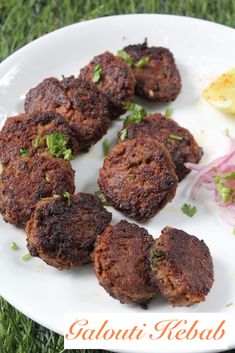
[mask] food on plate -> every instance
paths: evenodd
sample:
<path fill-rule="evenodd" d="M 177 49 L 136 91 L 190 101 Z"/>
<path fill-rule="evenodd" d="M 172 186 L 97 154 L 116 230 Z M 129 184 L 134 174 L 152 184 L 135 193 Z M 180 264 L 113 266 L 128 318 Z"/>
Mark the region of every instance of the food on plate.
<path fill-rule="evenodd" d="M 148 47 L 147 40 L 145 40 L 143 44 L 130 45 L 126 46 L 121 53 L 125 53 L 128 55 L 130 66 L 133 71 L 136 81 L 135 91 L 136 95 L 148 100 L 157 102 L 160 101 L 172 101 L 177 97 L 181 89 L 181 80 L 180 75 L 175 63 L 173 55 L 170 50 L 162 47 Z"/>
<path fill-rule="evenodd" d="M 74 183 L 74 171 L 69 162 L 62 159 L 52 157 L 47 154 L 37 155 L 33 157 L 30 157 L 22 155 L 3 168 L 0 178 L 0 211 L 2 214 L 5 221 L 13 224 L 21 228 L 24 228 L 31 215 L 31 214 L 35 207 L 37 202 L 43 198 L 58 194 L 60 195 L 67 191 L 72 194 L 75 188 Z"/>
<path fill-rule="evenodd" d="M 20 156 L 20 150 L 26 150 L 30 156 L 32 156 L 47 150 L 49 154 L 51 152 L 50 135 L 57 137 L 57 139 L 52 141 L 54 146 L 56 142 L 59 149 L 56 153 L 60 156 L 59 152 L 66 152 L 61 154 L 61 158 L 71 157 L 77 153 L 79 149 L 79 144 L 75 133 L 67 121 L 60 114 L 52 112 L 45 112 L 43 113 L 38 113 L 30 115 L 21 114 L 7 119 L 0 133 L 0 160 L 2 164 L 6 164 Z M 58 146 L 58 138 L 60 135 L 61 146 Z"/>
<path fill-rule="evenodd" d="M 93 255 L 94 267 L 97 278 L 101 286 L 113 297 L 123 303 L 129 304 L 134 303 L 145 305 L 156 295 L 158 291 L 156 287 L 150 284 L 149 274 L 150 268 L 149 260 L 150 248 L 154 242 L 153 237 L 145 229 L 124 220 L 115 225 L 109 225 L 103 233 L 97 238 Z"/>
<path fill-rule="evenodd" d="M 34 88 L 30 89 L 26 96 L 25 103 L 25 110 L 27 114 L 35 112 L 40 112 L 51 111 L 59 113 L 68 121 L 74 130 L 79 143 L 79 149 L 81 150 L 86 149 L 97 142 L 107 131 L 110 123 L 108 102 L 106 97 L 96 88 L 95 84 L 84 81 L 71 76 L 60 81 L 57 79 L 52 77 L 46 79 Z"/>
<path fill-rule="evenodd" d="M 195 199 L 198 191 L 201 186 L 214 194 L 214 198 L 215 202 L 218 206 L 220 214 L 225 221 L 234 227 L 235 227 L 235 202 L 234 204 L 235 196 L 235 143 L 228 135 L 229 148 L 227 152 L 224 156 L 218 158 L 206 165 L 198 165 L 190 163 L 186 163 L 186 167 L 197 173 L 194 180 L 192 185 L 191 198 Z"/>
<path fill-rule="evenodd" d="M 134 139 L 121 142 L 113 148 L 105 159 L 103 166 L 100 170 L 98 183 L 100 188 L 109 204 L 126 215 L 139 221 L 144 221 L 152 217 L 163 208 L 166 204 L 172 200 L 175 194 L 178 183 L 178 179 L 175 173 L 175 168 L 169 153 L 163 144 L 151 138 L 141 138 L 137 140 Z"/>
<path fill-rule="evenodd" d="M 151 278 L 154 285 L 158 286 L 161 293 L 173 306 L 189 306 L 204 301 L 212 286 L 214 281 L 214 277 L 213 264 L 209 249 L 203 241 L 181 230 L 169 227 L 165 227 L 162 231 L 161 235 L 155 242 L 151 249 L 150 261 L 152 273 Z"/>
<path fill-rule="evenodd" d="M 203 94 L 204 97 L 210 104 L 226 113 L 235 114 L 235 68 L 233 68 L 216 78 L 209 86 L 204 89 Z"/>
<path fill-rule="evenodd" d="M 26 228 L 27 236 L 27 246 L 31 255 L 39 257 L 48 264 L 62 270 L 85 264 L 91 262 L 90 254 L 93 250 L 96 237 L 103 232 L 110 222 L 112 217 L 111 213 L 104 208 L 98 198 L 91 194 L 85 193 L 79 193 L 72 196 L 68 193 L 63 196 L 57 196 L 43 199 L 37 203 L 35 210 L 31 216 Z"/>
<path fill-rule="evenodd" d="M 122 105 L 124 103 L 127 101 L 132 101 L 134 94 L 135 80 L 132 71 L 124 61 L 119 57 L 114 55 L 107 51 L 96 56 L 92 59 L 88 65 L 81 69 L 79 78 L 80 77 L 85 80 L 91 82 L 95 82 L 96 87 L 108 98 L 110 111 L 113 120 L 125 112 Z"/>
<path fill-rule="evenodd" d="M 184 166 L 185 162 L 198 163 L 202 156 L 202 149 L 198 145 L 193 136 L 186 128 L 181 127 L 178 123 L 171 119 L 165 117 L 159 113 L 155 113 L 143 118 L 137 123 L 133 121 L 128 122 L 125 126 L 127 130 L 125 136 L 125 140 L 142 138 L 145 137 L 150 137 L 158 140 L 163 143 L 168 150 L 175 165 L 176 169 L 176 173 L 180 181 L 191 171 Z"/>

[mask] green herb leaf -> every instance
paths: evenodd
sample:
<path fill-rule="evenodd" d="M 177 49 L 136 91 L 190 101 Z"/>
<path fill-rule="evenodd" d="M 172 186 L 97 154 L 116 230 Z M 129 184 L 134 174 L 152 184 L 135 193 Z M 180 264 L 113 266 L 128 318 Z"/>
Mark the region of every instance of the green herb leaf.
<path fill-rule="evenodd" d="M 134 123 L 139 123 L 142 119 L 144 117 L 147 115 L 147 111 L 141 106 L 132 102 L 126 102 L 124 103 L 123 104 L 123 108 L 126 110 L 133 111 L 133 114 L 128 115 L 124 120 L 124 125 L 131 121 L 136 122 Z"/>
<path fill-rule="evenodd" d="M 106 156 L 108 155 L 110 147 L 109 142 L 109 141 L 107 138 L 103 140 L 103 155 Z"/>
<path fill-rule="evenodd" d="M 61 132 L 53 132 L 52 134 L 48 135 L 45 136 L 46 140 L 47 149 L 46 150 L 49 154 L 57 158 L 63 158 L 66 160 L 70 160 L 73 158 L 71 149 L 68 149 L 67 146 L 67 142 L 64 136 Z"/>
<path fill-rule="evenodd" d="M 63 193 L 63 195 L 66 199 L 67 197 L 67 205 L 70 206 L 71 206 L 71 194 L 70 193 L 66 191 L 66 192 Z"/>
<path fill-rule="evenodd" d="M 127 128 L 123 128 L 120 132 L 120 140 L 123 141 L 124 141 L 127 133 Z"/>
<path fill-rule="evenodd" d="M 149 63 L 150 59 L 148 56 L 145 56 L 143 57 L 136 63 L 133 65 L 137 68 L 141 68 L 147 64 Z"/>
<path fill-rule="evenodd" d="M 181 208 L 182 212 L 188 216 L 190 217 L 194 217 L 192 216 L 197 212 L 197 208 L 194 206 L 189 205 L 191 204 L 187 204 L 185 203 Z"/>
<path fill-rule="evenodd" d="M 164 112 L 165 117 L 170 118 L 173 114 L 173 108 L 172 107 L 169 107 L 165 110 L 165 114 Z"/>
<path fill-rule="evenodd" d="M 232 172 L 221 175 L 221 178 L 228 179 L 235 179 L 235 171 L 233 172 Z"/>
<path fill-rule="evenodd" d="M 14 242 L 12 242 L 11 247 L 11 249 L 15 251 L 19 248 L 17 244 Z"/>
<path fill-rule="evenodd" d="M 235 228 L 233 228 L 233 234 L 235 237 Z"/>
<path fill-rule="evenodd" d="M 174 140 L 181 141 L 183 140 L 183 137 L 178 135 L 171 134 L 170 133 L 169 138 Z"/>
<path fill-rule="evenodd" d="M 95 83 L 99 82 L 100 79 L 102 74 L 102 66 L 100 64 L 96 64 L 93 68 L 93 75 L 92 82 Z"/>
<path fill-rule="evenodd" d="M 117 52 L 117 56 L 121 57 L 129 67 L 130 66 L 133 64 L 133 61 L 131 57 L 126 51 L 122 50 Z"/>
<path fill-rule="evenodd" d="M 234 305 L 234 303 L 229 303 L 225 305 L 227 306 L 225 307 L 229 307 Z"/>
<path fill-rule="evenodd" d="M 22 258 L 24 261 L 28 261 L 31 257 L 30 253 L 26 253 Z"/>
<path fill-rule="evenodd" d="M 95 191 L 94 194 L 96 196 L 100 199 L 101 203 L 105 206 L 109 206 L 108 202 L 103 194 L 101 190 L 97 190 L 99 191 Z"/>
<path fill-rule="evenodd" d="M 165 253 L 157 251 L 158 250 L 153 250 L 152 254 L 151 255 L 150 261 L 151 265 L 155 266 L 158 258 L 164 257 L 165 255 Z"/>
<path fill-rule="evenodd" d="M 221 199 L 224 203 L 227 203 L 228 202 L 233 191 L 231 188 L 224 186 L 224 184 L 220 183 L 216 183 L 216 187 L 219 195 Z"/>
<path fill-rule="evenodd" d="M 29 157 L 30 155 L 30 154 L 26 149 L 22 149 L 22 147 L 19 152 L 20 156 L 23 157 Z"/>
<path fill-rule="evenodd" d="M 39 136 L 37 136 L 34 143 L 34 147 L 37 148 L 39 147 L 42 141 L 42 138 Z"/>

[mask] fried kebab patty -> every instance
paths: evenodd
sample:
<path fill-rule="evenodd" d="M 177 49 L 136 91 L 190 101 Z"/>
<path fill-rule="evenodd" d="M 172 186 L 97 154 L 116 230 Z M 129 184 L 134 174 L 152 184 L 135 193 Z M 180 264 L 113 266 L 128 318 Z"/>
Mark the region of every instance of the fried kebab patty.
<path fill-rule="evenodd" d="M 27 244 L 29 251 L 32 256 L 37 256 L 44 260 L 46 263 L 59 269 L 66 269 L 85 264 L 91 262 L 90 254 L 93 250 L 95 241 L 97 236 L 102 233 L 111 221 L 112 215 L 102 205 L 99 199 L 91 194 L 85 193 L 78 193 L 69 198 L 61 197 L 56 198 L 52 197 L 44 199 L 38 202 L 34 211 L 26 227 L 27 237 Z"/>
<path fill-rule="evenodd" d="M 152 280 L 153 284 L 159 287 L 161 294 L 167 298 L 170 304 L 177 306 L 189 306 L 204 301 L 211 288 L 214 281 L 213 264 L 209 250 L 204 241 L 175 228 L 165 227 L 162 231 L 162 235 L 156 240 L 151 250 L 151 255 L 150 260 L 152 272 Z"/>
<path fill-rule="evenodd" d="M 101 286 L 113 297 L 123 303 L 132 304 L 130 303 L 144 304 L 148 303 L 157 293 L 157 288 L 151 285 L 149 277 L 150 266 L 149 261 L 150 248 L 154 242 L 153 237 L 145 229 L 124 220 L 115 225 L 109 225 L 103 233 L 97 238 L 93 255 L 94 267 L 97 278 Z"/>
<path fill-rule="evenodd" d="M 144 138 L 136 140 L 135 139 L 122 142 L 116 145 L 105 159 L 103 166 L 100 170 L 98 183 L 109 204 L 126 215 L 139 221 L 144 221 L 153 216 L 164 207 L 167 203 L 171 201 L 175 194 L 178 183 L 178 179 L 175 173 L 175 168 L 168 151 L 161 143 L 150 138 Z"/>
<path fill-rule="evenodd" d="M 110 123 L 108 102 L 106 97 L 96 88 L 95 84 L 78 79 L 73 76 L 59 80 L 52 77 L 46 79 L 27 93 L 25 101 L 25 110 L 27 114 L 35 112 L 40 112 L 51 111 L 59 113 L 68 121 L 74 130 L 79 143 L 79 149 L 82 150 L 87 148 L 94 144 L 106 133 Z"/>
<path fill-rule="evenodd" d="M 127 46 L 123 50 L 130 55 L 133 62 L 132 68 L 136 81 L 135 94 L 147 100 L 156 102 L 159 101 L 171 101 L 175 99 L 181 90 L 181 80 L 180 75 L 175 63 L 173 55 L 170 50 L 162 47 L 148 47 L 147 40 L 142 44 L 132 45 Z M 147 57 L 149 61 L 139 68 L 134 66 L 142 59 Z"/>
<path fill-rule="evenodd" d="M 24 228 L 31 215 L 31 214 L 35 207 L 37 202 L 43 198 L 58 194 L 60 195 L 67 191 L 72 194 L 75 188 L 74 183 L 74 171 L 71 166 L 70 163 L 62 159 L 52 157 L 46 154 L 44 154 L 31 157 L 20 157 L 13 161 L 7 166 L 3 168 L 0 178 L 0 211 L 2 214 L 5 221 L 13 224 L 21 228 Z"/>
<path fill-rule="evenodd" d="M 127 131 L 125 138 L 126 140 L 131 139 L 136 139 L 146 137 L 150 137 L 158 140 L 163 143 L 170 153 L 172 159 L 175 165 L 176 169 L 176 173 L 180 181 L 191 171 L 183 165 L 188 162 L 191 163 L 198 163 L 201 158 L 203 153 L 201 148 L 199 147 L 192 134 L 187 129 L 182 127 L 173 120 L 165 117 L 159 113 L 156 113 L 143 118 L 139 123 L 129 122 L 126 127 Z"/>
<path fill-rule="evenodd" d="M 99 80 L 96 83 L 96 87 L 108 98 L 111 117 L 113 120 L 125 112 L 122 105 L 125 102 L 133 100 L 134 94 L 135 81 L 134 76 L 132 71 L 120 57 L 114 55 L 107 51 L 104 53 L 94 57 L 87 66 L 80 70 L 80 77 L 88 82 L 92 82 L 94 75 L 94 71 L 96 67 L 100 67 L 101 71 Z"/>
<path fill-rule="evenodd" d="M 0 160 L 2 164 L 6 164 L 14 159 L 19 157 L 21 149 L 26 150 L 30 156 L 44 152 L 46 148 L 45 136 L 53 133 L 54 132 L 60 132 L 64 137 L 67 142 L 67 147 L 72 150 L 73 155 L 77 154 L 79 148 L 79 144 L 74 131 L 69 124 L 60 114 L 51 112 L 47 112 L 43 113 L 38 113 L 31 115 L 20 114 L 20 115 L 8 118 L 5 123 L 0 133 Z M 38 138 L 39 146 L 35 145 Z"/>

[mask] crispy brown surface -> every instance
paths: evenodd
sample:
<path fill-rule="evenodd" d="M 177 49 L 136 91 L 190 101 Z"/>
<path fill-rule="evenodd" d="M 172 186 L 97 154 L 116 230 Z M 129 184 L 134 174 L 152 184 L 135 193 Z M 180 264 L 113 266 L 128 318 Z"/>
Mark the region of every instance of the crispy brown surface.
<path fill-rule="evenodd" d="M 164 207 L 167 203 L 171 201 L 175 194 L 178 182 L 173 163 L 167 150 L 162 144 L 150 138 L 144 139 L 136 140 L 128 140 L 118 144 L 110 151 L 109 155 L 105 158 L 103 166 L 100 170 L 98 183 L 110 205 L 119 210 L 130 217 L 140 221 L 144 221 L 153 216 Z"/>
<path fill-rule="evenodd" d="M 44 260 L 46 263 L 59 269 L 66 269 L 85 264 L 91 262 L 90 255 L 94 247 L 94 243 L 98 235 L 101 234 L 111 221 L 112 215 L 102 205 L 99 199 L 91 194 L 85 193 L 79 193 L 74 195 L 70 198 L 71 206 L 68 199 L 63 197 L 57 198 L 46 198 L 37 203 L 36 208 L 31 217 L 26 229 L 27 235 L 27 244 L 29 251 L 32 256 L 37 256 Z"/>
<path fill-rule="evenodd" d="M 134 65 L 143 57 L 149 57 L 150 61 L 141 68 L 131 67 L 133 71 L 136 81 L 135 94 L 150 101 L 171 101 L 175 99 L 181 90 L 181 80 L 179 72 L 175 64 L 174 58 L 172 54 L 168 49 L 161 47 L 147 47 L 147 41 L 145 40 L 144 44 L 130 45 L 122 49 L 127 52 L 132 58 Z"/>
<path fill-rule="evenodd" d="M 113 120 L 125 112 L 122 107 L 122 103 L 128 101 L 132 101 L 134 94 L 135 80 L 132 71 L 120 57 L 114 55 L 107 51 L 104 53 L 94 57 L 87 66 L 80 70 L 80 77 L 88 82 L 92 82 L 93 75 L 93 69 L 95 65 L 100 64 L 102 68 L 102 72 L 100 80 L 96 84 L 97 88 L 104 94 L 107 96 L 109 103 L 112 118 Z"/>
<path fill-rule="evenodd" d="M 77 154 L 79 147 L 78 141 L 75 133 L 67 121 L 60 114 L 51 112 L 47 112 L 43 113 L 38 113 L 30 115 L 21 114 L 7 119 L 0 133 L 0 161 L 5 164 L 19 157 L 20 149 L 24 149 L 28 151 L 31 156 L 45 151 L 46 147 L 45 139 L 41 138 L 56 131 L 62 133 L 67 143 L 67 148 L 71 148 L 73 155 Z M 36 149 L 34 145 L 37 137 L 40 137 L 40 146 Z"/>
<path fill-rule="evenodd" d="M 113 297 L 123 303 L 131 304 L 132 303 L 146 304 L 156 295 L 157 289 L 150 284 L 149 275 L 149 248 L 153 245 L 154 241 L 152 237 L 145 229 L 123 220 L 117 224 L 108 226 L 104 232 L 97 238 L 93 257 L 95 272 L 101 286 Z"/>
<path fill-rule="evenodd" d="M 59 113 L 68 121 L 74 130 L 79 143 L 80 150 L 85 149 L 96 143 L 107 131 L 110 123 L 108 102 L 106 97 L 98 90 L 94 84 L 78 79 L 73 76 L 63 79 L 60 81 L 55 78 L 48 78 L 32 89 L 27 93 L 25 103 L 25 109 L 26 113 L 51 111 Z"/>
<path fill-rule="evenodd" d="M 175 228 L 165 227 L 162 231 L 162 235 L 156 240 L 151 252 L 152 282 L 158 287 L 162 294 L 168 299 L 169 303 L 175 306 L 190 306 L 205 300 L 205 297 L 209 292 L 214 281 L 213 264 L 209 250 L 204 241 Z M 158 257 L 154 259 L 153 251 L 155 251 Z"/>
<path fill-rule="evenodd" d="M 177 124 L 174 120 L 165 117 L 159 113 L 155 113 L 142 119 L 140 123 L 129 122 L 127 126 L 128 130 L 125 139 L 136 139 L 146 137 L 150 137 L 158 140 L 163 143 L 170 153 L 172 159 L 176 167 L 176 173 L 180 182 L 190 171 L 183 164 L 187 162 L 194 163 L 198 163 L 202 156 L 202 150 L 197 144 L 192 134 L 186 129 Z M 171 134 L 184 138 L 180 141 L 170 138 Z"/>
<path fill-rule="evenodd" d="M 33 157 L 20 157 L 10 163 L 8 166 L 4 167 L 0 177 L 0 210 L 5 221 L 14 224 L 19 227 L 23 228 L 29 219 L 31 214 L 34 209 L 37 202 L 43 198 L 51 196 L 54 194 L 62 194 L 66 191 L 73 193 L 75 188 L 74 183 L 74 172 L 69 162 L 62 159 L 54 158 L 46 154 L 44 155 L 37 155 Z"/>

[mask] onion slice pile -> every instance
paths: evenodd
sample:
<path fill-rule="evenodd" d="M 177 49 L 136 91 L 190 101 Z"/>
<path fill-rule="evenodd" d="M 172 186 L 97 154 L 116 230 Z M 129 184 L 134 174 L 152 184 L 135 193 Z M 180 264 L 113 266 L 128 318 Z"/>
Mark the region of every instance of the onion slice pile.
<path fill-rule="evenodd" d="M 215 160 L 208 164 L 203 166 L 198 164 L 186 163 L 185 166 L 189 169 L 197 173 L 194 180 L 192 187 L 191 194 L 191 198 L 195 199 L 197 193 L 200 187 L 202 187 L 209 191 L 213 192 L 215 201 L 219 208 L 220 213 L 222 217 L 226 222 L 235 227 L 235 142 L 228 136 L 229 148 L 227 153 L 223 156 Z"/>

